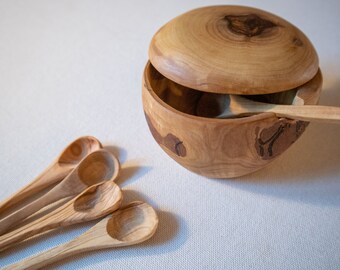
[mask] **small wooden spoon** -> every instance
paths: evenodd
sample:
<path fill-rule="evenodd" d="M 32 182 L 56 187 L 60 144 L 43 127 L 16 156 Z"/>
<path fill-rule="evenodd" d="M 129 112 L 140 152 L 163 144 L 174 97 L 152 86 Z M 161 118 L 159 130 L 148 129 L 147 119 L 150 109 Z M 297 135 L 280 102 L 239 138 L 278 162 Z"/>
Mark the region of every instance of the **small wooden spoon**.
<path fill-rule="evenodd" d="M 0 221 L 0 235 L 6 232 L 15 224 L 23 220 L 27 217 L 38 211 L 40 209 L 63 198 L 79 194 L 80 193 L 90 186 L 97 184 L 106 180 L 114 180 L 118 176 L 120 167 L 118 159 L 112 154 L 104 149 L 101 149 L 91 153 L 83 159 L 73 171 L 56 186 L 48 192 L 36 200 L 17 211 Z"/>
<path fill-rule="evenodd" d="M 135 202 L 113 213 L 112 215 L 105 218 L 79 237 L 65 244 L 59 246 L 40 254 L 33 256 L 18 263 L 12 265 L 4 269 L 10 270 L 11 269 L 38 269 L 62 259 L 78 253 L 108 248 L 122 247 L 140 243 L 152 237 L 157 228 L 158 222 L 157 214 L 151 206 L 142 202 Z"/>
<path fill-rule="evenodd" d="M 14 205 L 23 201 L 34 194 L 41 191 L 50 186 L 60 181 L 71 171 L 75 168 L 82 159 L 90 153 L 101 148 L 102 148 L 101 144 L 96 138 L 89 136 L 85 136 L 79 138 L 66 147 L 55 161 L 43 172 L 36 178 L 26 186 L 1 203 L 0 206 L 0 214 Z"/>
<path fill-rule="evenodd" d="M 6 249 L 12 245 L 24 240 L 32 236 L 52 229 L 79 223 L 96 219 L 104 216 L 118 209 L 121 203 L 122 195 L 120 188 L 112 181 L 106 181 L 88 188 L 78 196 L 64 205 L 44 216 L 22 227 L 0 237 L 0 250 Z"/>
<path fill-rule="evenodd" d="M 197 107 L 197 114 L 200 116 L 220 118 L 229 118 L 237 116 L 247 115 L 266 112 L 270 112 L 274 113 L 279 117 L 283 117 L 306 121 L 316 121 L 321 122 L 336 123 L 340 124 L 340 107 L 336 107 L 316 105 L 280 105 L 258 102 L 236 95 L 219 95 L 219 100 L 215 99 L 217 95 L 211 94 L 207 94 L 202 96 Z M 220 105 L 223 109 L 223 111 L 217 114 L 212 107 L 213 103 Z"/>

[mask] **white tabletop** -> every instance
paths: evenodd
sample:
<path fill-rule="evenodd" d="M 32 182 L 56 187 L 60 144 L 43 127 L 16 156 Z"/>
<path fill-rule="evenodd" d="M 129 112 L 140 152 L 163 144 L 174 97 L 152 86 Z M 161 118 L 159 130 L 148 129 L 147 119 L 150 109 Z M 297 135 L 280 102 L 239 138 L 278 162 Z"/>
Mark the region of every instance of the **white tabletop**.
<path fill-rule="evenodd" d="M 141 1 L 27 0 L 1 0 L 0 5 L 0 167 L 0 200 L 4 199 L 34 178 L 50 163 L 69 142 L 82 135 L 94 135 L 119 156 L 123 170 L 118 184 L 122 187 L 126 201 L 141 199 L 153 205 L 159 214 L 159 227 L 154 237 L 144 244 L 133 247 L 82 254 L 53 265 L 52 268 L 65 269 L 312 269 L 340 269 L 340 125 L 311 124 L 300 140 L 278 159 L 261 171 L 238 179 L 212 180 L 191 173 L 170 159 L 153 140 L 145 121 L 141 101 L 141 76 L 147 57 L 148 46 L 154 32 L 170 19 L 193 8 L 214 4 L 238 4 L 255 6 L 277 14 L 299 27 L 310 39 L 318 52 L 324 77 L 324 87 L 319 104 L 340 106 L 340 5 L 338 0 L 270 1 L 165 1 Z M 0 268 L 26 257 L 70 240 L 92 226 L 94 222 L 49 233 L 0 254 Z"/>

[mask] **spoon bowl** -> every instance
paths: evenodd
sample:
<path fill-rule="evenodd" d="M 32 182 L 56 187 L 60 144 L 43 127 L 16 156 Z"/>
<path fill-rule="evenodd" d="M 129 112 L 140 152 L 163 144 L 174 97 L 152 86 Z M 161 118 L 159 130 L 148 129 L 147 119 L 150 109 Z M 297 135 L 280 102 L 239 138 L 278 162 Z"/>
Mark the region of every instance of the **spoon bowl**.
<path fill-rule="evenodd" d="M 103 179 L 116 179 L 120 171 L 120 164 L 117 158 L 111 153 L 105 150 L 99 150 L 94 152 L 86 157 L 79 165 L 78 171 L 77 169 L 79 179 L 86 185 L 92 185 L 103 181 Z"/>
<path fill-rule="evenodd" d="M 91 136 L 84 136 L 79 138 L 74 141 L 64 149 L 57 159 L 57 163 L 61 166 L 69 165 L 74 164 L 72 165 L 77 164 L 85 157 L 90 153 L 101 148 L 102 148 L 102 146 L 100 142 L 95 137 Z"/>
<path fill-rule="evenodd" d="M 157 228 L 158 220 L 157 215 L 155 211 L 152 207 L 145 203 L 139 202 L 134 202 L 130 204 L 113 213 L 111 217 L 107 222 L 106 230 L 112 239 L 117 239 L 120 243 L 116 246 L 125 246 L 137 244 L 144 241 L 152 236 L 155 232 Z"/>
<path fill-rule="evenodd" d="M 36 178 L 24 187 L 7 199 L 0 204 L 0 213 L 3 213 L 11 208 L 15 205 L 23 203 L 26 199 L 35 194 L 59 182 L 75 168 L 79 163 L 82 159 L 92 152 L 102 148 L 101 143 L 95 137 L 89 136 L 84 136 L 77 139 L 67 146 L 49 167 L 48 167 Z"/>
<path fill-rule="evenodd" d="M 113 184 L 110 182 L 104 182 L 101 184 L 94 185 L 90 187 L 76 198 L 73 203 L 73 207 L 74 211 L 80 214 L 94 216 L 98 213 L 102 212 L 103 209 L 106 209 L 112 205 L 116 205 L 117 200 L 121 200 L 122 197 L 121 192 L 117 185 Z"/>
<path fill-rule="evenodd" d="M 141 202 L 134 202 L 113 213 L 112 215 L 105 218 L 79 237 L 69 242 L 37 255 L 26 259 L 18 263 L 12 265 L 3 269 L 31 269 L 38 269 L 62 259 L 79 253 L 107 248 L 113 248 L 133 245 L 145 241 L 154 235 L 158 224 L 158 218 L 154 209 L 148 204 Z"/>
<path fill-rule="evenodd" d="M 122 194 L 120 189 L 113 181 L 107 181 L 88 188 L 75 198 L 48 214 L 22 227 L 8 233 L 0 237 L 0 250 L 6 249 L 12 245 L 22 241 L 34 235 L 56 228 L 63 227 L 96 219 L 104 216 L 118 209 L 122 200 Z"/>

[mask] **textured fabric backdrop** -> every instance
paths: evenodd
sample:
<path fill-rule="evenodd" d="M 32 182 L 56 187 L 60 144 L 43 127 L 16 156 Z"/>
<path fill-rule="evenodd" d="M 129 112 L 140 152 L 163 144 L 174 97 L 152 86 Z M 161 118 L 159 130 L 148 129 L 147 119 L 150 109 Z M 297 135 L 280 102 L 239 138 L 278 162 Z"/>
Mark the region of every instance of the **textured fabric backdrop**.
<path fill-rule="evenodd" d="M 170 159 L 153 140 L 145 122 L 141 100 L 141 76 L 147 57 L 148 46 L 154 32 L 170 19 L 190 9 L 211 4 L 238 4 L 255 6 L 273 12 L 290 21 L 306 33 L 317 49 L 324 78 L 324 88 L 320 104 L 340 106 L 340 21 L 338 0 L 289 1 L 150 1 L 26 0 L 0 0 L 0 167 L 0 200 L 4 199 L 39 174 L 69 142 L 82 135 L 94 135 L 119 156 L 123 169 L 119 184 L 124 190 L 125 200 L 142 199 L 153 205 L 158 211 L 160 223 L 154 238 L 139 246 L 78 255 L 53 265 L 57 269 L 290 269 L 340 269 L 340 125 L 311 124 L 301 139 L 281 157 L 264 170 L 238 179 L 226 180 L 205 179 L 184 169 Z M 0 267 L 72 239 L 95 223 L 90 223 L 52 232 L 0 254 Z"/>

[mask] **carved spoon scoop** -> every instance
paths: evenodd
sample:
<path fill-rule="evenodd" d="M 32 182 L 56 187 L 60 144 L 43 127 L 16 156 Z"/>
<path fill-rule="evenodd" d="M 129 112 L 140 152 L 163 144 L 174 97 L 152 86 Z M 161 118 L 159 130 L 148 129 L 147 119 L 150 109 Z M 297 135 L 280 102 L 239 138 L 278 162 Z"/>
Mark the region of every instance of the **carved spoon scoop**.
<path fill-rule="evenodd" d="M 114 180 L 118 175 L 120 166 L 117 158 L 109 152 L 103 149 L 91 153 L 85 157 L 73 171 L 62 181 L 52 189 L 41 197 L 10 215 L 0 221 L 0 235 L 6 232 L 15 224 L 23 220 L 40 209 L 60 199 L 79 194 L 88 187 L 106 180 Z"/>
<path fill-rule="evenodd" d="M 81 235 L 77 238 L 63 245 L 54 248 L 45 252 L 29 258 L 3 269 L 11 270 L 9 269 L 38 269 L 57 261 L 75 254 L 82 252 L 97 250 L 101 249 L 119 247 L 132 245 L 140 243 L 150 238 L 155 232 L 157 228 L 158 222 L 157 214 L 151 206 L 145 203 L 139 202 L 134 202 L 108 216 L 98 223 L 88 231 Z"/>
<path fill-rule="evenodd" d="M 308 121 L 314 121 L 334 123 L 340 124 L 340 107 L 336 107 L 316 105 L 279 105 L 259 102 L 253 101 L 237 95 L 225 95 L 203 94 L 199 102 L 197 108 L 197 115 L 206 117 L 225 118 L 267 112 L 275 113 L 279 117 L 285 117 L 293 119 Z M 216 113 L 216 105 L 223 109 Z"/>
<path fill-rule="evenodd" d="M 0 213 L 2 213 L 9 208 L 14 205 L 23 201 L 34 194 L 41 191 L 46 188 L 60 181 L 71 171 L 75 168 L 82 159 L 90 153 L 101 148 L 102 148 L 101 143 L 95 138 L 91 136 L 83 136 L 69 144 L 49 167 L 35 179 L 16 193 L 1 203 L 0 204 Z"/>
<path fill-rule="evenodd" d="M 44 216 L 22 227 L 0 237 L 0 250 L 6 249 L 12 245 L 32 236 L 52 229 L 88 221 L 102 217 L 118 209 L 121 203 L 122 197 L 122 193 L 119 187 L 113 181 L 108 181 L 90 187 L 78 196 L 64 205 Z"/>

